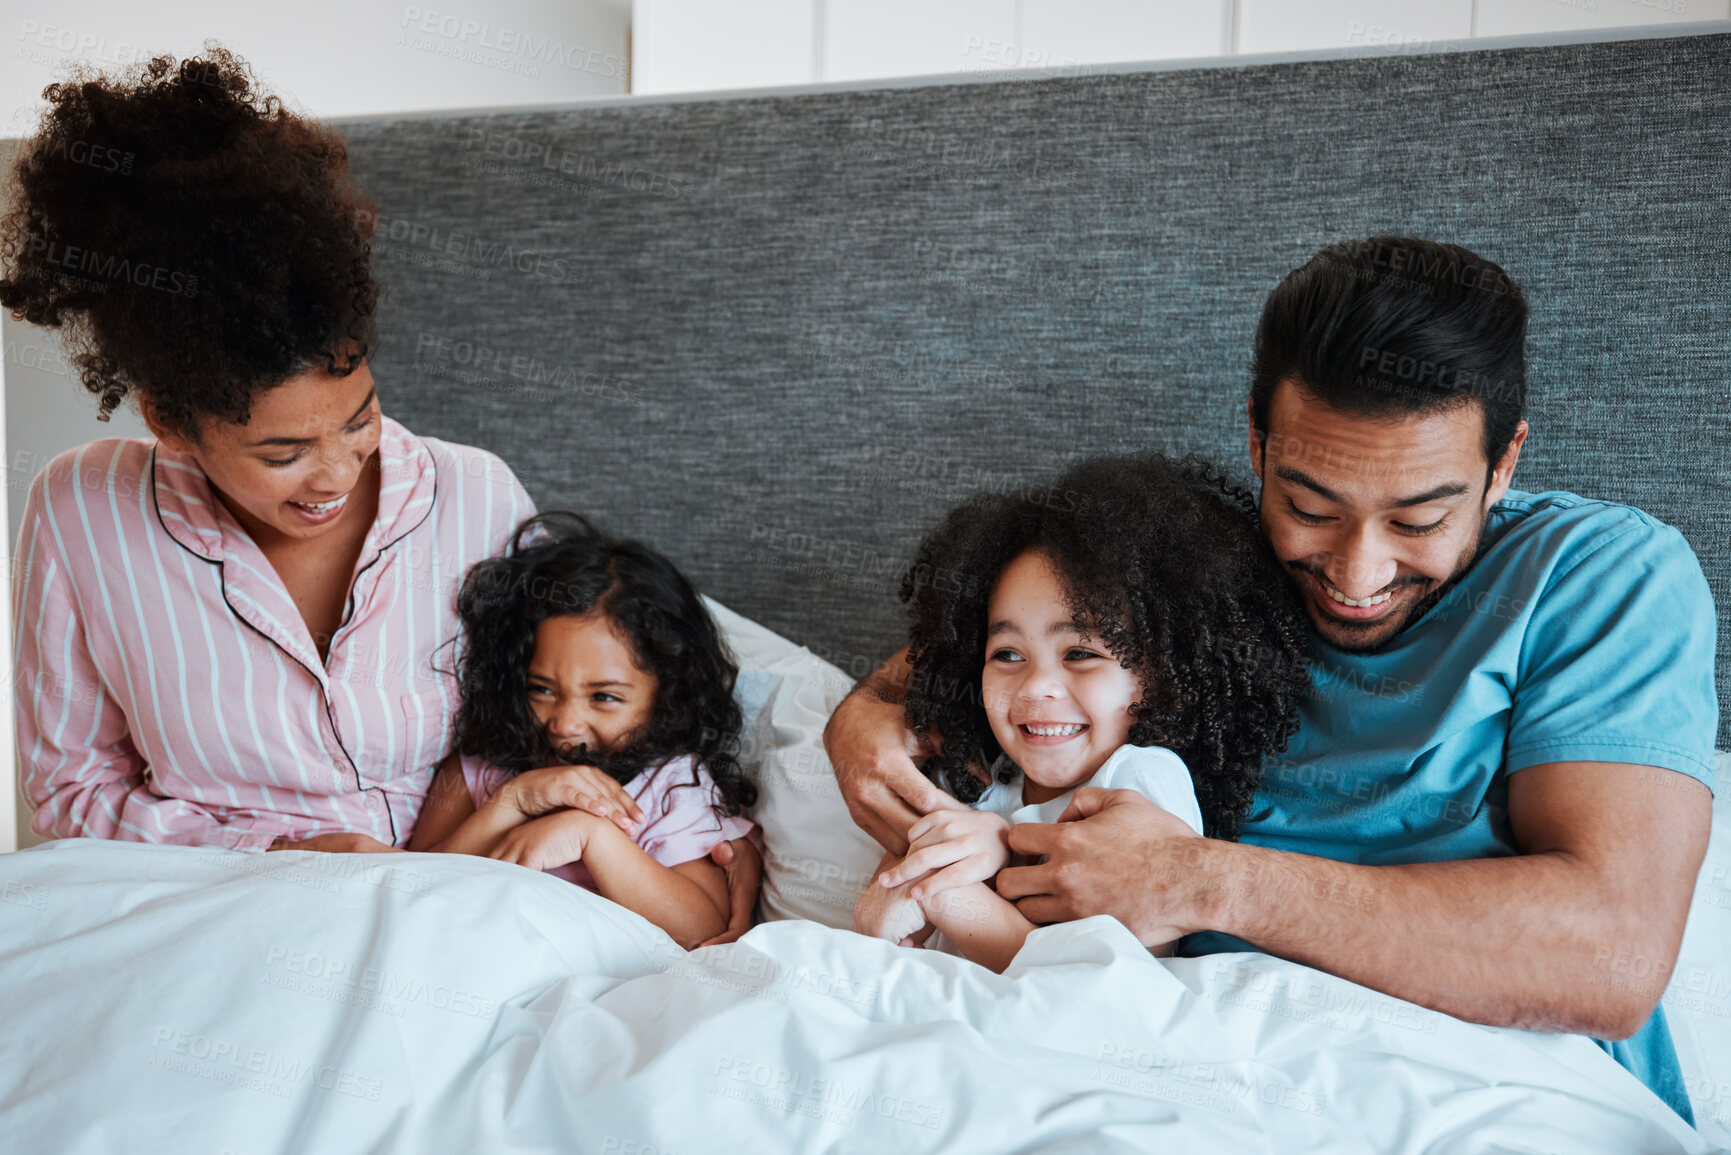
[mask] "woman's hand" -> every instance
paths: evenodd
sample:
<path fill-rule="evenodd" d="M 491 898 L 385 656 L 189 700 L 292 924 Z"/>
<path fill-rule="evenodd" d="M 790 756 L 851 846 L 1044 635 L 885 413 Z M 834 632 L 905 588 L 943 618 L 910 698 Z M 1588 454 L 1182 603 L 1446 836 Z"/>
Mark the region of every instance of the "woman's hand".
<path fill-rule="evenodd" d="M 563 809 L 577 810 L 611 821 L 627 834 L 633 835 L 645 816 L 641 808 L 619 782 L 596 767 L 577 765 L 565 765 L 526 771 L 510 779 L 487 804 L 513 810 L 525 820 Z"/>
<path fill-rule="evenodd" d="M 503 835 L 488 857 L 538 870 L 544 870 L 580 861 L 589 842 L 609 821 L 583 810 L 563 810 L 518 825 Z"/>
<path fill-rule="evenodd" d="M 400 852 L 400 849 L 359 833 L 327 833 L 296 841 L 292 841 L 280 836 L 268 847 L 268 851 L 289 850 L 299 850 L 335 853 L 363 853 Z"/>
<path fill-rule="evenodd" d="M 910 851 L 901 861 L 878 876 L 879 886 L 866 889 L 892 889 L 917 879 L 909 894 L 915 900 L 926 899 L 953 888 L 991 880 L 1009 861 L 1008 834 L 1011 826 L 1003 817 L 986 811 L 945 809 L 926 815 L 909 828 Z"/>
<path fill-rule="evenodd" d="M 721 945 L 735 941 L 748 930 L 759 892 L 763 864 L 761 854 L 750 838 L 741 838 L 719 843 L 710 850 L 710 857 L 725 873 L 731 911 L 726 929 L 719 935 L 701 942 L 699 946 Z"/>

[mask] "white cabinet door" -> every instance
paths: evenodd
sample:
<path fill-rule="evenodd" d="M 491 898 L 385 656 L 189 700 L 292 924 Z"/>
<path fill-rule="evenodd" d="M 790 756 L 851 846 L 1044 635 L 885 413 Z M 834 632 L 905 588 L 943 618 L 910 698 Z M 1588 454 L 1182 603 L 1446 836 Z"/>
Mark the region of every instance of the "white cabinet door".
<path fill-rule="evenodd" d="M 633 92 L 666 93 L 748 88 L 811 83 L 821 78 L 816 74 L 816 0 L 635 0 L 633 19 Z"/>
<path fill-rule="evenodd" d="M 996 69 L 1006 65 L 987 63 L 986 56 L 1015 43 L 1015 0 L 827 0 L 824 5 L 823 68 L 824 80 L 861 80 Z"/>
<path fill-rule="evenodd" d="M 1021 56 L 1023 67 L 1068 68 L 1094 63 L 1161 60 L 1229 54 L 1233 0 L 1022 0 Z"/>
<path fill-rule="evenodd" d="M 1472 0 L 1239 0 L 1238 52 L 1255 53 L 1354 47 L 1380 48 L 1392 53 L 1421 52 L 1434 42 L 1469 38 L 1472 34 Z"/>
<path fill-rule="evenodd" d="M 1731 4 L 1724 0 L 1480 0 L 1476 29 L 1476 35 L 1487 36 L 1594 28 L 1604 28 L 1723 19 L 1731 13 Z"/>

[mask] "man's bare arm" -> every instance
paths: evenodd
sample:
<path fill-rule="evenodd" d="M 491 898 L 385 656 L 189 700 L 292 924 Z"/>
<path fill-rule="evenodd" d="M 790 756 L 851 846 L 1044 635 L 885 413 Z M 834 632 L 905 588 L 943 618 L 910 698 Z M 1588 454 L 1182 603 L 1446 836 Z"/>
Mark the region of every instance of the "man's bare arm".
<path fill-rule="evenodd" d="M 910 670 L 905 647 L 857 685 L 831 716 L 824 733 L 824 745 L 853 821 L 888 851 L 900 856 L 908 852 L 907 829 L 923 815 L 941 807 L 963 805 L 921 775 L 913 759 L 927 753 L 906 725 L 903 703 Z"/>
<path fill-rule="evenodd" d="M 1368 866 L 1195 837 L 1186 826 L 1128 792 L 1085 791 L 1082 821 L 1016 827 L 1010 843 L 1019 854 L 1053 854 L 1050 863 L 1001 872 L 997 888 L 1036 923 L 1113 913 L 1146 942 L 1168 933 L 1212 929 L 1231 933 L 1275 954 L 1471 1022 L 1627 1038 L 1648 1019 L 1671 974 L 1710 830 L 1711 796 L 1704 784 L 1670 770 L 1614 763 L 1554 763 L 1522 770 L 1509 778 L 1510 825 L 1522 853 L 1513 857 L 1391 866 Z"/>

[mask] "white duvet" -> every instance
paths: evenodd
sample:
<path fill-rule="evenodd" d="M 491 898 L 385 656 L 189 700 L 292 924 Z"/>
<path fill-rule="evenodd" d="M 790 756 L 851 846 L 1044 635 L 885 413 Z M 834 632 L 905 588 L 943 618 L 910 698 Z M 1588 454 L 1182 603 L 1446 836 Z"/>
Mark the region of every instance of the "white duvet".
<path fill-rule="evenodd" d="M 618 1152 L 624 1155 L 790 1152 L 1435 1152 L 1660 1153 L 1716 1150 L 1586 1039 L 1476 1027 L 1258 953 L 1155 961 L 1114 921 L 1102 918 L 1036 931 L 1008 975 L 797 920 L 759 926 L 737 945 L 684 954 L 642 918 L 558 879 L 467 856 L 270 854 L 72 841 L 0 858 L 0 1147 L 9 1152 L 340 1153 Z"/>

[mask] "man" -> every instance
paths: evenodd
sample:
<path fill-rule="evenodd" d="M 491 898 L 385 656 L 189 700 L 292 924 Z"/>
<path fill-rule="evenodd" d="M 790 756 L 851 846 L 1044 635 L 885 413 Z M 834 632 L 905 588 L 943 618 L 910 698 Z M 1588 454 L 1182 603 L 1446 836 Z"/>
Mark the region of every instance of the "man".
<path fill-rule="evenodd" d="M 1313 690 L 1290 748 L 1268 767 L 1238 844 L 1207 839 L 1131 792 L 1082 790 L 1060 824 L 1017 826 L 1009 836 L 1012 850 L 1048 861 L 1001 872 L 997 888 L 1037 924 L 1111 913 L 1147 943 L 1186 934 L 1184 954 L 1258 948 L 1472 1022 L 1589 1035 L 1693 1124 L 1659 998 L 1674 963 L 1710 829 L 1713 742 L 1717 727 L 1713 602 L 1697 561 L 1680 533 L 1635 509 L 1563 493 L 1527 494 L 1510 488 L 1525 437 L 1525 296 L 1500 267 L 1458 247 L 1390 236 L 1331 247 L 1288 276 L 1269 298 L 1258 329 L 1248 418 L 1251 464 L 1261 481 L 1260 524 L 1310 613 Z M 825 742 L 855 821 L 893 852 L 919 815 L 955 803 L 916 771 L 921 751 L 896 705 L 907 665 L 900 654 L 858 688 L 832 718 Z"/>

